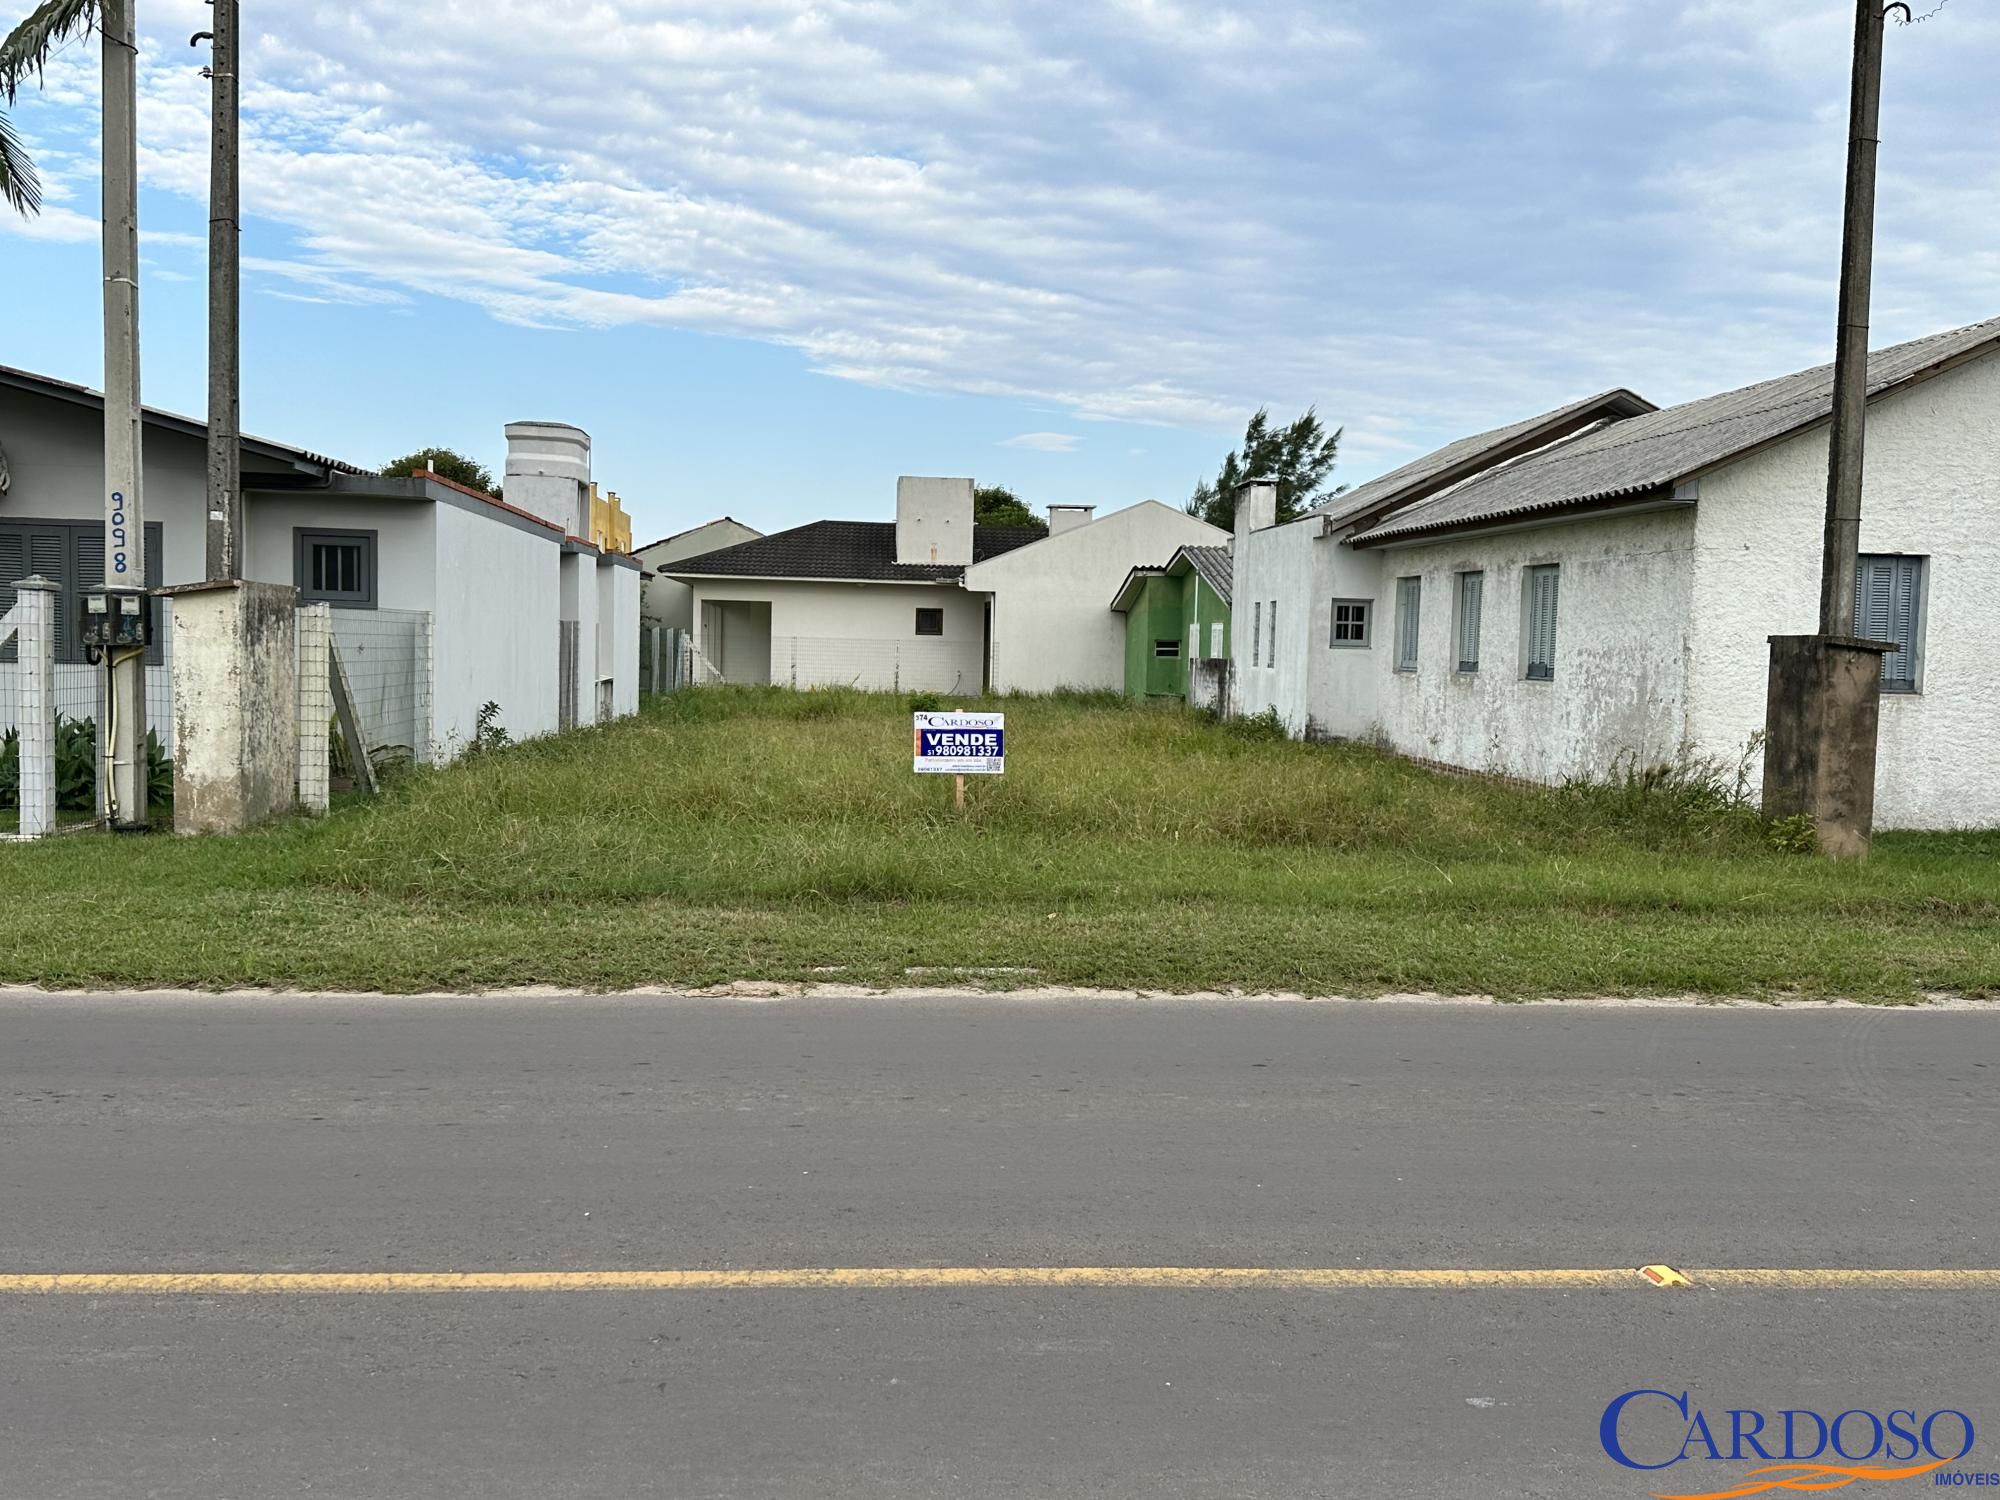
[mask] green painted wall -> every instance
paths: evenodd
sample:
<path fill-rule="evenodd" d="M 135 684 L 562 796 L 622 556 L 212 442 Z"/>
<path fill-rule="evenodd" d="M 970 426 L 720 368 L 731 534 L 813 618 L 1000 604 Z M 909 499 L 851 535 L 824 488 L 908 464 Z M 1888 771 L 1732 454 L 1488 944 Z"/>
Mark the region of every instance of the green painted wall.
<path fill-rule="evenodd" d="M 1222 656 L 1227 656 L 1229 647 L 1229 612 L 1212 587 L 1192 572 L 1180 578 L 1160 577 L 1147 579 L 1126 618 L 1125 692 L 1131 697 L 1186 697 L 1191 646 L 1196 654 L 1209 654 L 1212 626 L 1219 621 L 1224 627 Z M 1176 641 L 1179 652 L 1170 658 L 1157 655 L 1157 642 Z"/>
<path fill-rule="evenodd" d="M 1141 594 L 1127 614 L 1125 689 L 1128 695 L 1185 697 L 1186 686 L 1182 580 L 1156 577 L 1145 580 Z M 1155 655 L 1158 641 L 1179 641 L 1183 655 L 1166 658 Z"/>

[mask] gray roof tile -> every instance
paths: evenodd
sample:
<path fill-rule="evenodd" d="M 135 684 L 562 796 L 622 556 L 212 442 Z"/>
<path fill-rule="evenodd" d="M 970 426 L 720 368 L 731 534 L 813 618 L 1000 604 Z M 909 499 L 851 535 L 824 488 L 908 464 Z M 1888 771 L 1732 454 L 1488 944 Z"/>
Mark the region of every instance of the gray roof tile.
<path fill-rule="evenodd" d="M 1746 451 L 1827 420 L 1831 411 L 1832 367 L 1828 365 L 1603 426 L 1480 475 L 1394 513 L 1352 539 L 1357 546 L 1558 508 L 1579 507 L 1663 490 Z M 2000 347 L 2000 318 L 1874 351 L 1869 360 L 1870 397 L 1932 372 L 1939 365 Z"/>

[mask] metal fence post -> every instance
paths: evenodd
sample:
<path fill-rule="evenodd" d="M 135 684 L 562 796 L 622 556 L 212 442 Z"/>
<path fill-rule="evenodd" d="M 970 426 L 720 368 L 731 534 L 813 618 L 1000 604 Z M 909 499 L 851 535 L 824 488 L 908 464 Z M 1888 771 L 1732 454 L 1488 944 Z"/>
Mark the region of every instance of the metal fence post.
<path fill-rule="evenodd" d="M 18 596 L 13 616 L 16 625 L 17 669 L 20 684 L 19 743 L 19 834 L 23 837 L 43 837 L 54 833 L 56 818 L 54 632 L 59 584 L 37 575 L 14 584 Z"/>
<path fill-rule="evenodd" d="M 303 811 L 322 815 L 330 807 L 330 742 L 329 725 L 333 710 L 329 657 L 332 629 L 330 604 L 311 603 L 298 606 L 296 630 L 298 658 L 298 800 Z"/>

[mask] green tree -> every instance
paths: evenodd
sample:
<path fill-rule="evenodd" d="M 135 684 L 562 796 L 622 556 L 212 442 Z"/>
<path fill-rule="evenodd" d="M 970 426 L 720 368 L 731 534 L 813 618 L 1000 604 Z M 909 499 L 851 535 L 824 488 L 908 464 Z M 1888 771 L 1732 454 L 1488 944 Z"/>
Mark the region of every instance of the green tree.
<path fill-rule="evenodd" d="M 488 494 L 498 495 L 491 472 L 484 465 L 449 448 L 433 447 L 419 450 L 384 464 L 380 472 L 390 476 L 404 476 L 428 468 L 446 479 Z"/>
<path fill-rule="evenodd" d="M 975 488 L 974 497 L 974 524 L 1034 529 L 1046 533 L 1047 523 L 1035 516 L 1026 503 L 1010 490 L 1000 485 Z"/>
<path fill-rule="evenodd" d="M 40 81 L 52 50 L 71 38 L 86 35 L 97 25 L 100 0 L 44 0 L 0 42 L 0 97 L 11 107 L 22 84 L 31 78 Z M 18 134 L 5 112 L 0 110 L 0 196 L 17 214 L 37 214 L 43 198 L 40 178 Z"/>
<path fill-rule="evenodd" d="M 1236 488 L 1254 478 L 1277 482 L 1277 520 L 1290 521 L 1346 488 L 1326 484 L 1336 463 L 1341 429 L 1327 433 L 1312 407 L 1288 426 L 1273 428 L 1267 409 L 1261 408 L 1249 419 L 1241 448 L 1227 454 L 1216 477 L 1198 484 L 1185 508 L 1186 512 L 1225 530 L 1234 530 Z"/>

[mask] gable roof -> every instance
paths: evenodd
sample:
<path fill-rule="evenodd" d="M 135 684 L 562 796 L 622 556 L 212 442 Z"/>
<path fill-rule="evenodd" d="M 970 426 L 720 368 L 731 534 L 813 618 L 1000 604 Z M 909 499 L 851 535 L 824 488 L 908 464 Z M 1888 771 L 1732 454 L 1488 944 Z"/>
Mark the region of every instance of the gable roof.
<path fill-rule="evenodd" d="M 99 411 L 103 410 L 104 394 L 89 387 L 9 366 L 0 365 L 0 385 Z M 357 475 L 370 472 L 338 459 L 312 451 L 244 434 L 239 441 L 244 452 L 286 463 L 341 474 Z M 148 405 L 143 408 L 144 422 L 206 441 L 208 429 L 204 420 L 187 417 Z"/>
<path fill-rule="evenodd" d="M 719 516 L 634 548 L 632 555 L 636 555 L 695 534 L 712 526 L 727 524 L 738 526 L 759 536 L 763 535 L 757 529 L 737 520 L 730 515 Z"/>
<path fill-rule="evenodd" d="M 1231 549 L 1227 546 L 1183 546 L 1175 559 L 1185 558 L 1192 568 L 1216 593 L 1224 605 L 1231 605 L 1233 592 Z"/>
<path fill-rule="evenodd" d="M 1395 470 L 1339 495 L 1311 511 L 1335 525 L 1379 515 L 1436 493 L 1485 470 L 1601 422 L 1622 420 L 1658 410 L 1653 404 L 1629 389 L 1616 388 L 1576 401 L 1537 416 L 1457 440 Z"/>
<path fill-rule="evenodd" d="M 1395 513 L 1349 540 L 1358 547 L 1412 535 L 1492 523 L 1527 514 L 1583 508 L 1665 492 L 1706 470 L 1830 419 L 1833 369 L 1830 364 L 1604 426 L 1492 470 Z M 2000 347 L 2000 318 L 1873 351 L 1868 360 L 1868 391 L 1871 400 Z"/>
<path fill-rule="evenodd" d="M 1145 580 L 1160 577 L 1183 577 L 1193 573 L 1209 584 L 1225 607 L 1230 606 L 1232 593 L 1231 550 L 1228 546 L 1182 545 L 1163 566 L 1135 566 L 1126 575 L 1110 605 L 1112 612 L 1127 613 L 1138 596 L 1138 586 Z"/>
<path fill-rule="evenodd" d="M 780 578 L 921 583 L 954 581 L 966 565 L 909 565 L 896 563 L 896 522 L 831 521 L 811 523 L 662 566 L 661 575 L 676 578 L 715 577 Z M 1033 528 L 974 525 L 974 562 L 983 561 L 1040 539 L 1044 533 Z"/>

